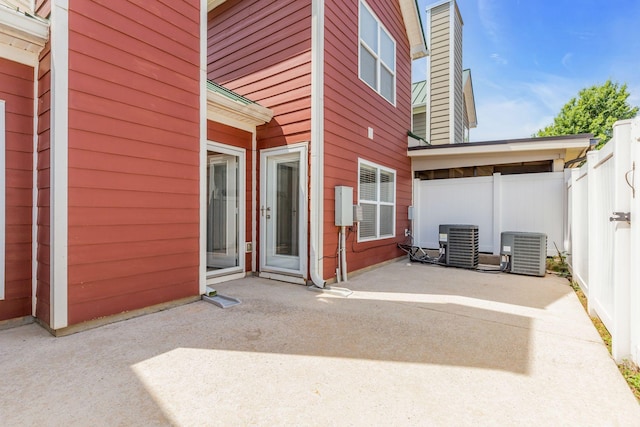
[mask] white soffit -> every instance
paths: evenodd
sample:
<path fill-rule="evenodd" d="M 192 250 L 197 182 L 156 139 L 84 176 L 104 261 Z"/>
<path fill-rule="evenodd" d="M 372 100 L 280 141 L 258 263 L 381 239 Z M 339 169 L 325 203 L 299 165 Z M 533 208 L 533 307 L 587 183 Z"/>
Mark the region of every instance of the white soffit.
<path fill-rule="evenodd" d="M 246 104 L 235 101 L 223 95 L 208 89 L 207 92 L 207 120 L 217 121 L 218 116 L 222 116 L 237 121 L 250 124 L 254 126 L 258 126 L 270 122 L 274 114 L 270 109 L 256 104 Z"/>
<path fill-rule="evenodd" d="M 9 59 L 29 65 L 33 65 L 37 62 L 39 54 L 48 40 L 49 34 L 49 23 L 41 18 L 26 15 L 23 13 L 4 6 L 0 6 L 0 57 L 6 57 Z"/>
<path fill-rule="evenodd" d="M 406 28 L 408 39 L 409 38 L 411 58 L 416 59 L 428 56 L 428 51 L 416 0 L 400 0 L 400 6 Z"/>

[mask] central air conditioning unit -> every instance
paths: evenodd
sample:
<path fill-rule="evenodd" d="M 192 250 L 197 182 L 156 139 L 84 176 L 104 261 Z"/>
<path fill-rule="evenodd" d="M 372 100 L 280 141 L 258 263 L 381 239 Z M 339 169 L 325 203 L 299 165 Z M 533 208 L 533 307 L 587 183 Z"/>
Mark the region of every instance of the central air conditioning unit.
<path fill-rule="evenodd" d="M 446 224 L 444 225 L 439 225 L 439 243 L 440 249 L 444 251 L 442 259 L 445 265 L 450 266 L 472 269 L 477 269 L 479 258 L 479 233 L 478 226 L 474 225 L 460 225 Z"/>
<path fill-rule="evenodd" d="M 507 257 L 508 263 L 507 271 L 511 273 L 518 274 L 544 277 L 546 270 L 547 235 L 543 233 L 523 232 L 501 232 L 501 256 Z"/>

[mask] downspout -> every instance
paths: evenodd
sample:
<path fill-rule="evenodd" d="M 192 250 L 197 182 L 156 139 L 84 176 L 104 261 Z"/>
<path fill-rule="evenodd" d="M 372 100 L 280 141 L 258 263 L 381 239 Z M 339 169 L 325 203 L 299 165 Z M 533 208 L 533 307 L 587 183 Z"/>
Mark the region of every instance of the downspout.
<path fill-rule="evenodd" d="M 312 0 L 312 12 L 311 31 L 312 35 L 311 46 L 311 111 L 310 178 L 310 271 L 312 285 L 319 288 L 324 288 L 325 282 L 322 276 L 322 238 L 323 226 L 322 222 L 323 202 L 323 147 L 324 143 L 323 116 L 324 103 L 323 98 L 324 42 L 324 0 Z"/>
<path fill-rule="evenodd" d="M 340 239 L 341 261 L 342 281 L 346 282 L 348 279 L 347 261 L 346 252 L 346 227 L 342 225 L 340 233 L 341 234 Z"/>

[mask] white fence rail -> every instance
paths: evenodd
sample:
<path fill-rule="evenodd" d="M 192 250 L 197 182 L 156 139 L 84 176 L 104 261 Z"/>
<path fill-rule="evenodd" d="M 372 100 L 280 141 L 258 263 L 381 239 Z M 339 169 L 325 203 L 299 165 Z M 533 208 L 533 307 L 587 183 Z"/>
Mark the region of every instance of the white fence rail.
<path fill-rule="evenodd" d="M 570 238 L 568 249 L 568 260 L 575 279 L 588 297 L 590 314 L 599 316 L 612 336 L 612 356 L 618 361 L 628 358 L 632 359 L 636 364 L 640 363 L 640 224 L 640 196 L 636 190 L 635 168 L 640 166 L 640 117 L 633 120 L 618 121 L 614 126 L 612 140 L 601 150 L 588 153 L 587 163 L 580 168 L 572 170 L 567 184 L 568 204 L 568 234 Z M 629 214 L 631 221 L 622 220 L 616 213 Z"/>
<path fill-rule="evenodd" d="M 549 256 L 557 254 L 554 241 L 560 250 L 565 250 L 566 200 L 565 174 L 561 172 L 509 175 L 494 174 L 488 177 L 483 177 L 414 181 L 414 204 L 419 215 L 414 219 L 413 228 L 414 244 L 428 248 L 438 248 L 438 228 L 440 224 L 470 224 L 479 226 L 479 251 L 499 254 L 501 232 L 508 231 L 541 232 L 547 234 L 548 238 L 547 252 Z"/>

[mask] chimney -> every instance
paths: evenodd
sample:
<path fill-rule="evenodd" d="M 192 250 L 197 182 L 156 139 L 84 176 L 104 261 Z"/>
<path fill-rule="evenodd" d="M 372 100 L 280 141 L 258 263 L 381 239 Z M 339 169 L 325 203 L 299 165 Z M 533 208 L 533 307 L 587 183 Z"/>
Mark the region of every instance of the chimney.
<path fill-rule="evenodd" d="M 463 22 L 455 0 L 439 1 L 427 8 L 427 22 L 430 51 L 428 79 L 427 110 L 427 140 L 434 145 L 440 144 L 459 143 L 464 142 L 464 109 L 462 78 L 462 30 Z"/>

